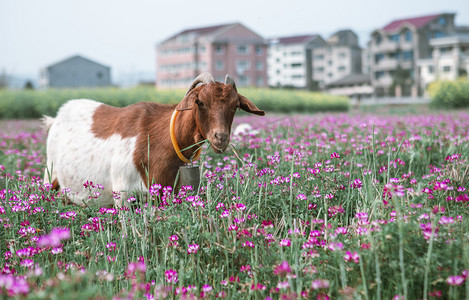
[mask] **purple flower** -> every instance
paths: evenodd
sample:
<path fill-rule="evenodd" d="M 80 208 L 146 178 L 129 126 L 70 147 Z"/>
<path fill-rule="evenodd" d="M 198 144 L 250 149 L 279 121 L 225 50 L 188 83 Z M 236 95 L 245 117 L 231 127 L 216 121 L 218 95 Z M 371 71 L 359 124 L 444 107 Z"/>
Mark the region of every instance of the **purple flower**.
<path fill-rule="evenodd" d="M 193 254 L 197 253 L 198 249 L 199 249 L 199 245 L 197 244 L 191 244 L 193 245 L 189 245 L 187 251 L 188 254 L 195 253 Z"/>
<path fill-rule="evenodd" d="M 464 282 L 464 278 L 461 276 L 449 276 L 446 281 L 448 285 L 455 286 L 463 285 L 461 284 Z"/>
<path fill-rule="evenodd" d="M 289 274 L 292 272 L 291 268 L 287 261 L 283 261 L 281 264 L 276 267 L 275 266 L 274 273 L 275 275 L 279 275 L 281 276 Z"/>
<path fill-rule="evenodd" d="M 165 274 L 166 282 L 171 283 L 177 283 L 178 281 L 178 275 L 177 271 L 170 269 L 166 271 L 165 270 Z"/>
<path fill-rule="evenodd" d="M 66 228 L 55 228 L 47 235 L 40 236 L 37 245 L 39 247 L 58 247 L 61 243 L 62 240 L 65 240 L 71 238 L 70 229 Z"/>
<path fill-rule="evenodd" d="M 312 282 L 312 286 L 310 286 L 314 289 L 318 289 L 327 288 L 329 287 L 329 281 L 324 279 L 317 279 Z"/>

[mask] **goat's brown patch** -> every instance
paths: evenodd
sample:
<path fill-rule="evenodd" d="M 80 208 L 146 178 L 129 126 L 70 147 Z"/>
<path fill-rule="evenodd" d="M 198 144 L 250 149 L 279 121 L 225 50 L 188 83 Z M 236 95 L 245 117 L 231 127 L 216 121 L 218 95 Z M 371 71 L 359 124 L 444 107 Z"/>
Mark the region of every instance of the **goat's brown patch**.
<path fill-rule="evenodd" d="M 115 107 L 102 104 L 95 111 L 92 118 L 92 132 L 97 138 L 106 139 L 115 134 L 119 134 L 123 138 L 135 136 L 138 134 L 137 130 L 138 121 L 141 116 L 141 109 L 142 103 L 138 103 L 124 108 Z"/>

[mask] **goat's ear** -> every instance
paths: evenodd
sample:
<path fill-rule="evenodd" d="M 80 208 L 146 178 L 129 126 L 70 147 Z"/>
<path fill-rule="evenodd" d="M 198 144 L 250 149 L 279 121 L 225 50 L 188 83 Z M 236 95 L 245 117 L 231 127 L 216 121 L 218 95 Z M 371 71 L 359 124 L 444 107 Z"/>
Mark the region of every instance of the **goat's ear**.
<path fill-rule="evenodd" d="M 198 97 L 198 93 L 196 91 L 192 91 L 188 93 L 176 107 L 176 111 L 192 110 L 196 101 Z"/>
<path fill-rule="evenodd" d="M 265 115 L 265 112 L 256 107 L 256 105 L 255 104 L 245 97 L 241 95 L 239 95 L 239 98 L 240 108 L 245 111 L 251 113 L 262 116 Z"/>

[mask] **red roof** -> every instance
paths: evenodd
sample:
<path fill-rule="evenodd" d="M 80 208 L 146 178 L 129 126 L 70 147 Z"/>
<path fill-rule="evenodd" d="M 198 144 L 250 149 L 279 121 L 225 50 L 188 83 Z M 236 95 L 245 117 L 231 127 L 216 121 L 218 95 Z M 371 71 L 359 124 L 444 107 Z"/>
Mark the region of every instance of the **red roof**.
<path fill-rule="evenodd" d="M 315 34 L 312 35 L 302 35 L 285 37 L 273 38 L 272 38 L 268 40 L 272 43 L 287 44 L 292 44 L 305 43 L 309 42 L 319 36 Z"/>
<path fill-rule="evenodd" d="M 417 28 L 420 28 L 424 26 L 438 17 L 442 15 L 440 14 L 434 14 L 436 15 L 431 15 L 412 18 L 402 19 L 396 20 L 392 22 L 385 26 L 382 30 L 387 31 L 392 31 L 400 29 L 400 28 L 406 24 L 410 24 Z"/>
<path fill-rule="evenodd" d="M 224 27 L 226 27 L 234 25 L 236 23 L 231 23 L 229 24 L 225 24 L 213 26 L 198 28 L 194 28 L 185 30 L 177 34 L 177 35 L 181 35 L 191 33 L 196 33 L 200 35 L 210 34 L 211 33 L 215 31 Z"/>

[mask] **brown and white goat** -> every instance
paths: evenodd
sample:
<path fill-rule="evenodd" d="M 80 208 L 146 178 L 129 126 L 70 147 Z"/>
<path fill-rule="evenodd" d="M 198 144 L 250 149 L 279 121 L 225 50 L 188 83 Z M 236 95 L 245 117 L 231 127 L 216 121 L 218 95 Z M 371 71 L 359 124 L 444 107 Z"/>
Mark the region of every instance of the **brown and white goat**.
<path fill-rule="evenodd" d="M 113 200 L 113 192 L 122 193 L 149 187 L 148 183 L 158 183 L 164 186 L 173 186 L 179 167 L 184 164 L 178 156 L 172 145 L 169 131 L 171 116 L 175 110 L 180 112 L 175 122 L 175 133 L 180 149 L 185 149 L 192 145 L 208 139 L 214 152 L 223 153 L 229 145 L 232 122 L 237 108 L 259 115 L 264 115 L 264 111 L 260 110 L 249 100 L 238 93 L 233 79 L 227 74 L 225 83 L 215 82 L 210 73 L 203 73 L 195 79 L 182 101 L 176 105 L 165 105 L 156 103 L 142 102 L 122 108 L 113 107 L 91 100 L 70 100 L 60 108 L 55 119 L 46 118 L 46 123 L 49 127 L 47 142 L 47 168 L 45 172 L 45 181 L 57 187 L 68 190 L 68 197 L 73 203 L 81 204 L 88 201 L 90 194 L 82 185 L 87 181 L 102 185 L 103 189 L 96 205 L 101 206 L 121 205 L 126 195 L 122 194 L 120 200 Z M 181 152 L 186 157 L 191 157 L 197 147 L 193 147 Z"/>

